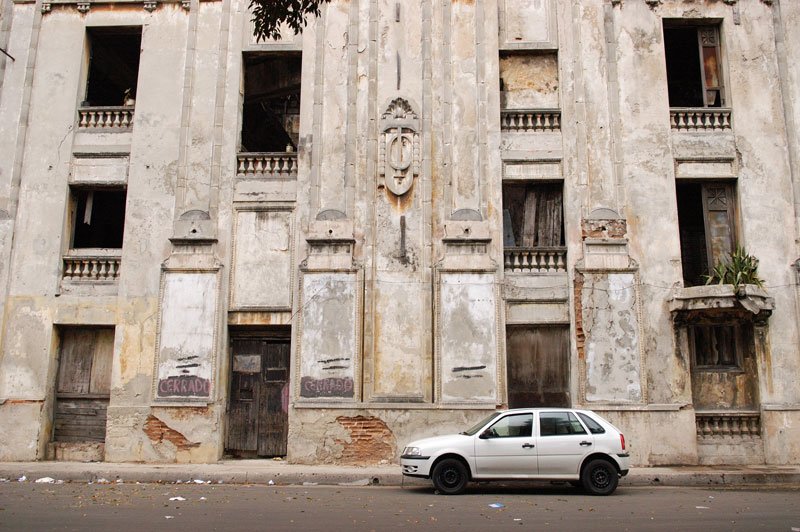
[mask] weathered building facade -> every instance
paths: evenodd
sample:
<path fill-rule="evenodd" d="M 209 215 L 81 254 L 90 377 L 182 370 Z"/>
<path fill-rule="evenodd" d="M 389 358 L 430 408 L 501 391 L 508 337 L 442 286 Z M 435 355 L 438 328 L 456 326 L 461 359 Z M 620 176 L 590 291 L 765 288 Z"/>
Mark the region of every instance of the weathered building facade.
<path fill-rule="evenodd" d="M 800 453 L 800 289 L 798 285 L 800 217 L 800 4 L 783 0 L 333 0 L 300 36 L 257 43 L 244 1 L 3 0 L 0 34 L 0 185 L 0 460 L 73 459 L 161 462 L 210 462 L 224 457 L 284 456 L 301 463 L 394 461 L 407 440 L 444 431 L 459 431 L 498 406 L 580 406 L 596 410 L 624 429 L 635 464 L 798 463 Z M 703 276 L 740 246 L 759 259 L 763 285 L 705 285 Z"/>

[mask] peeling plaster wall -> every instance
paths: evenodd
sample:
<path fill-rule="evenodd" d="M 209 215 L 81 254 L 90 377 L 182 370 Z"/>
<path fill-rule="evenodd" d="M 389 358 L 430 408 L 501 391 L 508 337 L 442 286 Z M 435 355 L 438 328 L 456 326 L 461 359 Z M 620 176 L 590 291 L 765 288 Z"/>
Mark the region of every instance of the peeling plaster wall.
<path fill-rule="evenodd" d="M 293 463 L 324 464 L 345 462 L 362 464 L 397 463 L 403 447 L 412 440 L 436 435 L 461 432 L 488 415 L 490 410 L 462 410 L 446 411 L 425 409 L 413 410 L 403 408 L 387 409 L 370 408 L 350 409 L 312 409 L 305 408 L 292 410 L 293 423 L 289 433 L 290 446 L 288 460 Z"/>
<path fill-rule="evenodd" d="M 683 281 L 674 180 L 736 180 L 739 241 L 760 259 L 760 273 L 775 304 L 755 359 L 747 397 L 758 397 L 762 435 L 734 459 L 797 464 L 798 351 L 800 294 L 791 264 L 797 259 L 800 210 L 800 142 L 795 131 L 800 120 L 800 5 L 786 0 L 740 2 L 503 0 L 494 2 L 402 2 L 334 1 L 299 36 L 276 42 L 253 43 L 245 2 L 199 2 L 187 11 L 177 4 L 159 4 L 152 14 L 135 5 L 92 5 L 86 14 L 67 4 L 42 15 L 33 4 L 3 3 L 1 38 L 17 61 L 0 60 L 0 288 L 4 307 L 0 359 L 0 429 L 0 460 L 40 459 L 49 440 L 60 325 L 116 327 L 105 460 L 202 463 L 222 457 L 229 377 L 226 318 L 236 324 L 289 323 L 293 329 L 289 460 L 306 463 L 393 461 L 410 439 L 463 429 L 505 400 L 505 324 L 571 323 L 570 396 L 599 410 L 626 432 L 635 464 L 716 463 L 730 458 L 732 447 L 698 442 L 694 417 L 704 399 L 693 396 L 690 363 L 667 302 Z M 242 52 L 303 52 L 297 179 L 238 179 L 234 161 L 240 144 Z M 662 20 L 720 21 L 726 98 L 733 114 L 731 130 L 679 132 L 670 127 Z M 62 257 L 68 246 L 69 183 L 76 176 L 106 182 L 126 180 L 126 223 L 119 280 L 115 285 L 62 287 Z M 134 128 L 122 133 L 77 131 L 75 114 L 86 84 L 86 26 L 142 25 L 142 49 Z M 501 180 L 563 181 L 567 272 L 503 273 Z M 172 345 L 171 327 L 194 332 L 208 358 L 203 369 L 214 393 L 198 403 L 154 403 L 160 347 Z M 159 298 L 164 269 L 177 276 L 214 273 L 217 283 L 193 302 L 196 330 L 170 313 L 191 289 Z M 501 131 L 499 109 L 560 108 L 560 131 Z M 418 115 L 403 125 L 419 137 L 394 150 L 382 114 L 399 97 Z M 405 194 L 390 191 L 384 174 L 399 170 L 382 158 L 381 147 L 413 159 L 412 185 Z M 97 155 L 116 153 L 106 177 Z M 616 213 L 612 220 L 591 218 L 596 211 Z M 180 219 L 188 210 L 209 220 Z"/>
<path fill-rule="evenodd" d="M 636 292 L 636 277 L 630 273 L 613 273 L 602 275 L 586 273 L 584 277 L 582 296 L 583 331 L 586 336 L 585 351 L 586 383 L 585 399 L 589 403 L 637 403 L 642 402 L 639 338 L 639 323 Z"/>

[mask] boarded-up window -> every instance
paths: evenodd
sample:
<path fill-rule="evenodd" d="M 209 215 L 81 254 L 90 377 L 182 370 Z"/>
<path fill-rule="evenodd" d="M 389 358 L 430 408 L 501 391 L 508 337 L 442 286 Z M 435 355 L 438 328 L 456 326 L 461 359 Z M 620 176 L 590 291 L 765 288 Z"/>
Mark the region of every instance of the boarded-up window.
<path fill-rule="evenodd" d="M 747 343 L 746 336 L 742 325 L 696 325 L 689 328 L 690 345 L 693 351 L 696 368 L 729 368 L 741 366 L 741 356 L 740 351 L 743 345 Z"/>
<path fill-rule="evenodd" d="M 735 245 L 735 190 L 733 184 L 724 182 L 688 183 L 677 184 L 678 215 L 684 282 L 688 287 L 705 284 L 705 277 L 718 262 L 729 257 Z"/>
<path fill-rule="evenodd" d="M 111 367 L 113 356 L 114 330 L 110 328 L 63 328 L 61 332 L 61 342 L 56 392 L 54 434 L 54 441 L 105 441 L 106 415 L 110 392 Z"/>
<path fill-rule="evenodd" d="M 557 247 L 564 246 L 562 183 L 551 183 L 539 184 L 527 183 L 525 184 L 504 184 L 503 190 L 504 247 Z"/>
<path fill-rule="evenodd" d="M 664 21 L 664 37 L 669 99 L 670 107 L 720 107 L 725 105 L 721 69 L 720 39 L 718 26 L 699 25 L 686 26 L 684 22 Z"/>

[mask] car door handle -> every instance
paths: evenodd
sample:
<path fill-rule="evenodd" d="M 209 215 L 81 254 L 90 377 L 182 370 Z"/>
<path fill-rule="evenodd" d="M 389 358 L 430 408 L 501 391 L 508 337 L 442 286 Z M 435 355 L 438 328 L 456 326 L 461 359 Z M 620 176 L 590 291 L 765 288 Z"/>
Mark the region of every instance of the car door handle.
<path fill-rule="evenodd" d="M 532 448 L 536 447 L 534 445 L 529 443 L 526 443 L 522 445 L 522 448 Z"/>
<path fill-rule="evenodd" d="M 584 446 L 591 446 L 592 444 L 591 442 L 587 441 L 583 441 L 579 443 L 581 444 L 579 445 Z"/>

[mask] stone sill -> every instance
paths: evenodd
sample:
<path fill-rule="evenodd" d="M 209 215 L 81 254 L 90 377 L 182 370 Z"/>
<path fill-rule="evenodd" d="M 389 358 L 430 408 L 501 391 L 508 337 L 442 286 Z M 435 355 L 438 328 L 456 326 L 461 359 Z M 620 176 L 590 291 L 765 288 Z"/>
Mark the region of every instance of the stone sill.
<path fill-rule="evenodd" d="M 732 284 L 713 284 L 675 289 L 669 301 L 669 308 L 672 313 L 687 313 L 695 311 L 707 311 L 713 309 L 745 310 L 755 315 L 764 312 L 767 317 L 774 309 L 774 299 L 764 290 L 755 285 L 742 285 L 736 293 Z"/>

